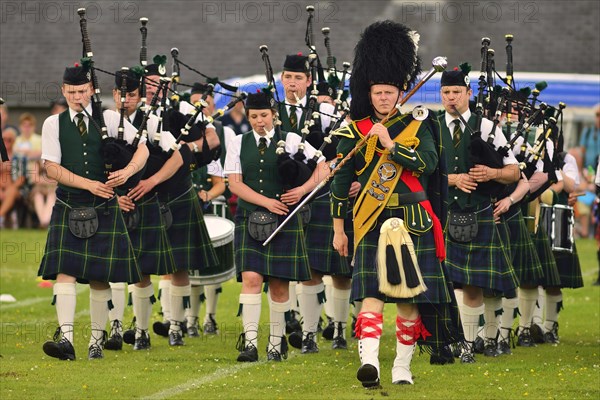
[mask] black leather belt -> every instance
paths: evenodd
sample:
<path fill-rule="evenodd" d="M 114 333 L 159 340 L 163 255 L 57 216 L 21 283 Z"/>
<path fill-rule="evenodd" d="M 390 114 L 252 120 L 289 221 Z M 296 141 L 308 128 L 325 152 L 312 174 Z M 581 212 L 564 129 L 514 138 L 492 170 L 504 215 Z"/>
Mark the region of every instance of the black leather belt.
<path fill-rule="evenodd" d="M 425 191 L 418 191 L 420 192 L 404 193 L 401 194 L 397 193 L 393 193 L 385 207 L 389 208 L 395 208 L 403 205 L 419 203 L 419 202 L 424 201 L 428 199 L 427 195 Z"/>

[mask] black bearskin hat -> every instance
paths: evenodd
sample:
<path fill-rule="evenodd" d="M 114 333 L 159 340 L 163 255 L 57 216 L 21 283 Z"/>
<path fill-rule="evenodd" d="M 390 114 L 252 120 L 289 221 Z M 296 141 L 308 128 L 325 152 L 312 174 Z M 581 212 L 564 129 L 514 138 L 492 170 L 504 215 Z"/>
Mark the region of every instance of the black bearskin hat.
<path fill-rule="evenodd" d="M 358 120 L 373 114 L 373 110 L 369 100 L 370 87 L 375 84 L 387 84 L 395 86 L 404 91 L 409 89 L 415 82 L 421 71 L 421 64 L 417 53 L 419 35 L 406 26 L 389 20 L 375 22 L 368 26 L 363 32 L 360 39 L 355 48 L 355 54 L 350 82 L 350 92 L 352 99 L 350 107 L 351 119 Z"/>

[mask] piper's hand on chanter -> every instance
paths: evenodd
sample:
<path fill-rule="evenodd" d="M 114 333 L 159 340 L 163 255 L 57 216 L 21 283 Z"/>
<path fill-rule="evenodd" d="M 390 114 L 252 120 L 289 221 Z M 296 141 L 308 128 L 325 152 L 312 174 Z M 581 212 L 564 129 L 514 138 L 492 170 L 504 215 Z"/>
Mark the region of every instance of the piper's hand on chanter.
<path fill-rule="evenodd" d="M 373 125 L 373 126 L 369 132 L 369 136 L 377 136 L 382 146 L 387 149 L 391 148 L 394 144 L 393 140 L 391 139 L 388 130 L 382 123 L 378 123 Z"/>
<path fill-rule="evenodd" d="M 334 232 L 333 243 L 333 247 L 340 255 L 341 256 L 348 256 L 348 239 L 347 235 L 343 232 L 337 233 L 339 232 Z"/>
<path fill-rule="evenodd" d="M 138 200 L 148 193 L 152 191 L 156 185 L 156 184 L 152 178 L 150 178 L 145 180 L 141 180 L 134 188 L 129 191 L 128 196 L 135 201 Z"/>
<path fill-rule="evenodd" d="M 268 209 L 269 211 L 274 213 L 278 215 L 286 215 L 289 211 L 287 205 L 275 199 L 269 199 L 264 205 L 264 207 Z"/>
<path fill-rule="evenodd" d="M 123 211 L 127 212 L 132 211 L 135 207 L 135 205 L 131 199 L 127 196 L 119 196 L 118 199 L 119 206 Z"/>
<path fill-rule="evenodd" d="M 360 182 L 356 181 L 355 181 L 351 183 L 350 189 L 348 195 L 351 199 L 352 198 L 356 197 L 359 193 L 361 189 L 361 185 Z"/>
<path fill-rule="evenodd" d="M 285 192 L 280 198 L 281 202 L 282 202 L 288 205 L 292 205 L 296 204 L 301 201 L 302 197 L 307 194 L 305 190 L 302 186 L 298 186 Z"/>
<path fill-rule="evenodd" d="M 114 194 L 114 190 L 109 186 L 101 182 L 89 180 L 88 182 L 88 186 L 87 190 L 96 196 L 107 199 L 111 198 Z"/>
<path fill-rule="evenodd" d="M 463 173 L 457 175 L 455 186 L 462 191 L 466 193 L 470 193 L 475 190 L 476 190 L 477 186 L 477 184 L 472 177 L 468 174 Z"/>
<path fill-rule="evenodd" d="M 475 182 L 488 182 L 496 177 L 494 172 L 496 170 L 487 166 L 478 164 L 469 170 L 469 176 L 471 176 Z"/>

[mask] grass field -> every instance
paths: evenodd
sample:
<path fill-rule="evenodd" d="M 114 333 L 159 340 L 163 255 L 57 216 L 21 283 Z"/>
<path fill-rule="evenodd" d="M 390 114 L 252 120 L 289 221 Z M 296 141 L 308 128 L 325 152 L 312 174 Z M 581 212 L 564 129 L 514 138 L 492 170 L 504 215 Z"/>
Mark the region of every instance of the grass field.
<path fill-rule="evenodd" d="M 269 399 L 368 399 L 383 398 L 466 399 L 600 399 L 600 287 L 591 286 L 597 272 L 595 241 L 583 240 L 578 242 L 585 283 L 585 288 L 564 291 L 564 309 L 560 315 L 561 342 L 558 346 L 542 345 L 534 349 L 515 348 L 512 355 L 491 359 L 478 356 L 477 363 L 470 365 L 431 366 L 427 354 L 413 358 L 414 387 L 391 385 L 391 373 L 395 344 L 393 307 L 387 306 L 380 354 L 383 389 L 365 391 L 354 376 L 359 365 L 356 340 L 349 340 L 349 351 L 332 351 L 329 342 L 320 339 L 320 353 L 312 355 L 303 355 L 293 348 L 287 361 L 267 364 L 265 354 L 268 312 L 264 299 L 258 363 L 237 364 L 235 345 L 241 328 L 240 319 L 236 317 L 240 285 L 231 281 L 225 284 L 218 308 L 219 336 L 186 339 L 186 346 L 171 349 L 164 338 L 151 335 L 152 347 L 150 351 L 134 352 L 129 345 L 120 352 L 105 351 L 105 359 L 91 362 L 87 360 L 89 291 L 86 286 L 78 285 L 75 337 L 76 362 L 66 362 L 46 357 L 41 348 L 43 342 L 50 339 L 56 327 L 56 312 L 51 304 L 52 288 L 39 288 L 36 273 L 44 247 L 45 231 L 12 231 L 2 230 L 0 234 L 0 293 L 11 293 L 17 299 L 16 303 L 0 303 L 0 395 L 2 399 L 37 399 L 124 398 Z M 126 322 L 131 320 L 131 308 L 126 311 Z M 154 319 L 158 320 L 159 307 L 156 303 Z"/>

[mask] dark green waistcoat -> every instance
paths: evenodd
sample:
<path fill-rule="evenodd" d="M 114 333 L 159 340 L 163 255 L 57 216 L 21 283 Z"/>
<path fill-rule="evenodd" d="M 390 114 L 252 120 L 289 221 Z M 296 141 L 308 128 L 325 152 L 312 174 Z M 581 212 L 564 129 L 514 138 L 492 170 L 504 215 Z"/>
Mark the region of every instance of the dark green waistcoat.
<path fill-rule="evenodd" d="M 104 161 L 101 155 L 101 136 L 94 124 L 90 122 L 88 128 L 88 132 L 85 138 L 81 137 L 79 130 L 75 123 L 71 120 L 69 111 L 68 109 L 59 115 L 59 139 L 61 150 L 61 166 L 75 174 L 88 179 L 104 182 L 106 181 L 106 176 L 104 172 Z M 74 193 L 84 192 L 83 190 L 59 184 L 61 189 Z"/>
<path fill-rule="evenodd" d="M 440 114 L 439 120 L 443 137 L 443 142 L 449 144 L 445 147 L 447 163 L 448 174 L 455 174 L 468 173 L 472 166 L 470 162 L 470 148 L 471 136 L 467 127 L 462 134 L 457 147 L 453 146 L 453 137 L 446 124 L 445 119 L 445 114 Z M 449 207 L 457 206 L 463 209 L 468 205 L 476 206 L 490 200 L 489 195 L 483 195 L 475 191 L 470 194 L 466 193 L 454 186 L 448 189 L 448 199 Z M 476 117 L 473 113 L 468 122 L 469 126 L 474 129 Z"/>
<path fill-rule="evenodd" d="M 260 155 L 254 136 L 253 132 L 251 131 L 243 135 L 241 143 L 240 160 L 243 178 L 243 182 L 256 192 L 270 198 L 279 198 L 283 191 L 283 185 L 277 169 L 276 140 L 272 138 L 268 148 L 266 150 L 264 155 Z M 259 206 L 247 202 L 240 198 L 238 200 L 239 206 L 249 211 L 254 211 Z M 283 139 L 285 140 L 286 133 L 282 131 Z"/>
<path fill-rule="evenodd" d="M 300 131 L 304 127 L 306 113 L 303 112 L 299 121 L 298 122 L 297 129 L 293 130 L 291 124 L 287 110 L 286 105 L 280 102 L 278 105 L 279 118 L 282 124 L 281 126 L 281 130 L 287 132 L 292 132 L 296 133 L 301 136 L 302 135 Z M 318 111 L 320 108 L 320 103 L 317 103 L 316 108 Z M 314 121 L 320 125 L 320 118 Z"/>

